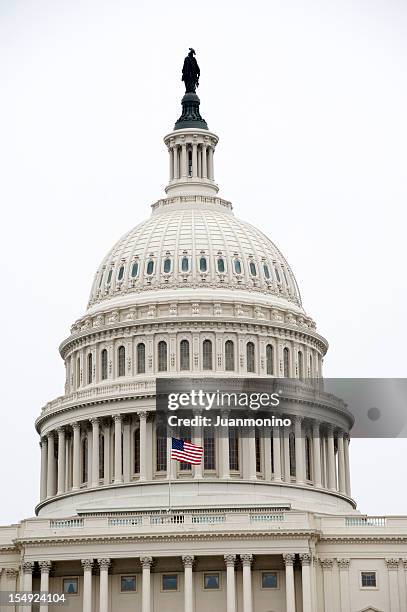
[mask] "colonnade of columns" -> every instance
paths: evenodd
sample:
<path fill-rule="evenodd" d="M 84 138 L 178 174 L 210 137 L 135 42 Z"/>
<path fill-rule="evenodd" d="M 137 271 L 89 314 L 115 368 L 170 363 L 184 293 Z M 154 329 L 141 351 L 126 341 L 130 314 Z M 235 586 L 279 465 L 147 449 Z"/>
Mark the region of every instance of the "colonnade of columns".
<path fill-rule="evenodd" d="M 132 482 L 135 478 L 141 481 L 148 481 L 158 477 L 177 478 L 181 473 L 182 468 L 170 459 L 171 447 L 171 435 L 167 436 L 166 456 L 160 465 L 158 459 L 158 435 L 152 414 L 141 410 L 131 415 L 117 414 L 107 418 L 96 418 L 61 426 L 41 438 L 41 501 L 59 495 L 85 487 L 94 487 Z M 214 432 L 215 444 L 213 463 L 205 472 L 204 465 L 195 466 L 182 476 L 195 478 L 214 477 L 224 479 L 237 478 L 270 482 L 294 484 L 327 490 L 350 496 L 349 436 L 345 431 L 336 429 L 330 425 L 297 416 L 280 415 L 290 419 L 293 425 L 269 430 L 253 429 L 248 436 L 238 436 L 234 447 L 230 437 L 231 429 L 224 426 L 219 433 Z M 204 458 L 207 450 L 203 427 L 198 426 L 191 429 L 189 438 L 196 444 L 204 447 Z M 135 427 L 138 431 L 137 448 L 134 439 Z M 174 433 L 175 437 L 180 437 L 182 432 Z M 82 445 L 86 437 L 86 450 Z"/>
<path fill-rule="evenodd" d="M 252 568 L 254 557 L 249 553 L 237 554 L 225 554 L 224 559 L 226 570 L 226 612 L 236 612 L 237 606 L 236 569 L 239 561 L 242 569 L 242 612 L 254 612 L 253 601 Z M 109 604 L 109 569 L 112 562 L 110 558 L 99 558 L 95 561 L 92 557 L 81 560 L 83 575 L 82 600 L 82 612 L 92 612 L 96 609 L 93 600 L 92 576 L 94 570 L 98 569 L 100 574 L 99 587 L 99 603 L 98 612 L 108 612 Z M 301 584 L 302 612 L 312 612 L 312 596 L 311 553 L 300 553 L 299 557 L 302 579 Z M 183 612 L 194 612 L 194 570 L 195 559 L 194 555 L 187 554 L 182 556 L 182 561 L 184 569 L 184 601 Z M 141 612 L 152 612 L 151 599 L 151 571 L 154 560 L 152 556 L 146 555 L 139 558 L 141 569 Z M 294 578 L 294 565 L 296 557 L 294 553 L 283 554 L 285 569 L 286 612 L 296 612 L 296 590 Z M 23 581 L 22 590 L 30 592 L 33 590 L 33 581 L 34 561 L 22 563 Z M 49 576 L 52 565 L 51 561 L 46 560 L 38 562 L 41 573 L 40 592 L 49 592 Z M 48 603 L 40 606 L 40 612 L 48 612 Z M 24 612 L 31 611 L 31 605 L 24 606 Z"/>
<path fill-rule="evenodd" d="M 213 162 L 214 148 L 211 144 L 201 143 L 194 141 L 191 143 L 184 143 L 180 145 L 176 145 L 169 147 L 170 181 L 190 178 L 197 179 L 205 179 L 214 180 L 214 166 Z"/>

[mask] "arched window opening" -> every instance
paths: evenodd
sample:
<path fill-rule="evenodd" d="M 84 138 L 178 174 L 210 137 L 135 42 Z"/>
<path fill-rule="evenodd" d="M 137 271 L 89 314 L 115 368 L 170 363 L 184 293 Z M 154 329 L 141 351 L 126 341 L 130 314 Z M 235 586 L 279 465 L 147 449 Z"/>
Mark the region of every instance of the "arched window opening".
<path fill-rule="evenodd" d="M 160 341 L 158 344 L 158 371 L 161 372 L 167 371 L 168 367 L 167 350 L 167 343 L 164 341 Z"/>
<path fill-rule="evenodd" d="M 296 472 L 295 451 L 295 437 L 293 432 L 292 431 L 289 435 L 289 450 L 290 470 L 290 474 L 291 478 L 296 476 Z"/>
<path fill-rule="evenodd" d="M 137 372 L 138 374 L 145 373 L 145 344 L 140 342 L 137 346 Z"/>
<path fill-rule="evenodd" d="M 311 480 L 311 442 L 309 436 L 305 436 L 305 448 L 306 468 L 306 478 L 307 480 Z"/>
<path fill-rule="evenodd" d="M 212 427 L 205 427 L 204 430 L 204 470 L 216 470 L 216 462 L 215 439 L 213 429 Z"/>
<path fill-rule="evenodd" d="M 118 349 L 118 376 L 120 377 L 125 376 L 125 347 L 121 345 Z"/>
<path fill-rule="evenodd" d="M 105 458 L 104 449 L 104 435 L 100 433 L 99 438 L 99 479 L 103 479 L 104 477 L 104 456 Z"/>
<path fill-rule="evenodd" d="M 234 371 L 235 369 L 234 354 L 234 344 L 232 340 L 227 340 L 225 343 L 225 370 L 228 371 Z"/>
<path fill-rule="evenodd" d="M 278 283 L 281 283 L 281 279 L 277 266 L 275 266 L 275 272 Z"/>
<path fill-rule="evenodd" d="M 140 471 L 140 430 L 138 427 L 134 432 L 134 473 L 139 475 Z"/>
<path fill-rule="evenodd" d="M 112 270 L 113 272 L 112 267 L 109 271 L 107 279 L 107 285 L 109 285 L 111 281 L 112 275 Z"/>
<path fill-rule="evenodd" d="M 131 273 L 132 278 L 133 278 L 137 277 L 139 269 L 139 265 L 137 261 L 135 261 L 132 266 Z"/>
<path fill-rule="evenodd" d="M 304 376 L 303 365 L 303 355 L 302 351 L 298 351 L 298 376 L 300 380 L 303 380 Z"/>
<path fill-rule="evenodd" d="M 218 272 L 220 273 L 224 273 L 225 271 L 225 263 L 223 258 L 218 258 L 217 263 Z"/>
<path fill-rule="evenodd" d="M 121 266 L 118 273 L 118 277 L 117 277 L 120 282 L 123 278 L 124 274 L 124 266 Z"/>
<path fill-rule="evenodd" d="M 290 352 L 289 350 L 286 346 L 283 351 L 283 376 L 287 378 L 290 376 Z"/>
<path fill-rule="evenodd" d="M 233 427 L 229 427 L 229 469 L 232 471 L 239 471 L 239 437 L 237 428 Z"/>
<path fill-rule="evenodd" d="M 212 341 L 207 339 L 203 341 L 203 370 L 212 370 L 213 368 L 212 346 Z"/>
<path fill-rule="evenodd" d="M 242 273 L 242 269 L 241 262 L 239 259 L 235 259 L 234 262 L 234 269 L 235 273 L 240 275 Z"/>
<path fill-rule="evenodd" d="M 91 384 L 93 380 L 93 358 L 92 353 L 90 353 L 88 354 L 87 363 L 87 370 L 88 370 L 87 374 L 87 378 L 88 384 Z"/>
<path fill-rule="evenodd" d="M 189 442 L 190 444 L 192 439 L 191 436 L 191 428 L 189 427 L 182 427 L 180 430 L 180 439 L 184 441 L 185 442 Z M 179 467 L 180 471 L 191 471 L 192 469 L 192 465 L 188 463 L 180 462 Z"/>
<path fill-rule="evenodd" d="M 248 372 L 254 373 L 255 371 L 255 346 L 253 342 L 248 342 L 246 346 L 247 373 Z"/>
<path fill-rule="evenodd" d="M 180 369 L 181 371 L 190 370 L 190 345 L 188 340 L 184 339 L 180 342 Z"/>
<path fill-rule="evenodd" d="M 100 273 L 99 288 L 101 287 L 103 279 L 104 272 L 103 269 Z"/>
<path fill-rule="evenodd" d="M 153 260 L 149 260 L 147 264 L 147 268 L 146 271 L 147 275 L 152 275 L 154 271 L 154 262 Z"/>
<path fill-rule="evenodd" d="M 108 371 L 108 361 L 107 357 L 108 357 L 107 353 L 107 349 L 103 349 L 101 353 L 101 376 L 102 380 L 103 380 L 107 379 Z"/>
<path fill-rule="evenodd" d="M 83 484 L 87 483 L 88 479 L 88 441 L 87 436 L 83 438 L 81 448 L 81 460 L 82 474 L 81 472 L 82 480 L 82 484 Z"/>
<path fill-rule="evenodd" d="M 199 264 L 200 272 L 207 272 L 207 260 L 205 257 L 201 257 L 199 261 Z"/>
<path fill-rule="evenodd" d="M 310 355 L 309 362 L 309 375 L 311 379 L 313 376 L 313 360 L 312 355 Z"/>
<path fill-rule="evenodd" d="M 249 264 L 249 266 L 250 272 L 252 276 L 257 276 L 257 270 L 256 265 L 252 260 Z"/>
<path fill-rule="evenodd" d="M 273 375 L 274 373 L 274 349 L 272 345 L 268 344 L 266 347 L 266 369 L 267 375 Z"/>
<path fill-rule="evenodd" d="M 255 430 L 255 444 L 256 466 L 256 470 L 257 474 L 262 472 L 261 450 L 261 440 L 260 431 L 258 427 L 256 427 Z"/>
<path fill-rule="evenodd" d="M 282 270 L 285 282 L 288 288 L 289 284 L 287 278 L 286 273 L 284 268 L 282 268 Z"/>
<path fill-rule="evenodd" d="M 164 265 L 163 267 L 164 273 L 170 273 L 171 271 L 172 263 L 171 259 L 167 258 L 164 261 Z"/>
<path fill-rule="evenodd" d="M 263 269 L 266 280 L 269 280 L 270 278 L 271 277 L 269 268 L 267 264 L 263 264 Z"/>
<path fill-rule="evenodd" d="M 183 257 L 181 261 L 181 268 L 182 272 L 188 272 L 189 270 L 189 261 L 188 257 Z"/>
<path fill-rule="evenodd" d="M 159 424 L 156 431 L 156 471 L 162 472 L 167 470 L 167 431 L 165 425 Z"/>

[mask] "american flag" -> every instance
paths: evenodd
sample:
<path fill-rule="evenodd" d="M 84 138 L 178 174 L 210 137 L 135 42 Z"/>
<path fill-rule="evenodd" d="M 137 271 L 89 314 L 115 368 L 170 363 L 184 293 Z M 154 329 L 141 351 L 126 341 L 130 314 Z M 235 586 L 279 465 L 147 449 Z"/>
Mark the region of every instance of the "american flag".
<path fill-rule="evenodd" d="M 172 438 L 172 442 L 171 459 L 190 464 L 199 465 L 201 462 L 203 454 L 203 447 L 198 446 L 189 442 L 174 438 Z"/>

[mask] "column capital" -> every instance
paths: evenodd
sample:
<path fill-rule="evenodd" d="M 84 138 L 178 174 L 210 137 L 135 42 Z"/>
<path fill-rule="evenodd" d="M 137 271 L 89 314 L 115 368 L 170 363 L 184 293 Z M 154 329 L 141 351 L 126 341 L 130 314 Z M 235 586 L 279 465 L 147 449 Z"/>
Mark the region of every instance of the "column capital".
<path fill-rule="evenodd" d="M 46 436 L 42 436 L 40 437 L 40 441 L 39 443 L 40 447 L 47 446 L 48 442 L 48 438 Z"/>
<path fill-rule="evenodd" d="M 98 557 L 97 562 L 101 570 L 108 570 L 111 564 L 111 562 L 110 558 L 99 558 Z"/>
<path fill-rule="evenodd" d="M 95 426 L 100 425 L 100 419 L 97 417 L 93 417 L 90 420 L 91 425 L 92 423 L 92 427 L 97 427 Z"/>
<path fill-rule="evenodd" d="M 350 559 L 342 558 L 337 558 L 337 563 L 340 570 L 348 570 L 350 565 Z"/>
<path fill-rule="evenodd" d="M 71 428 L 72 426 L 73 431 L 77 431 L 80 430 L 80 423 L 76 421 L 76 422 L 71 423 Z"/>
<path fill-rule="evenodd" d="M 38 562 L 41 572 L 41 574 L 49 574 L 50 570 L 51 570 L 52 562 L 48 560 L 44 560 Z"/>
<path fill-rule="evenodd" d="M 234 554 L 225 554 L 224 557 L 224 559 L 226 567 L 235 567 L 236 559 L 236 555 Z M 406 561 L 407 563 L 407 558 Z"/>
<path fill-rule="evenodd" d="M 319 436 L 320 434 L 320 421 L 316 420 L 313 420 L 312 423 L 312 428 L 313 434 Z"/>
<path fill-rule="evenodd" d="M 137 411 L 137 415 L 138 415 L 140 421 L 145 420 L 147 420 L 148 411 Z"/>
<path fill-rule="evenodd" d="M 293 553 L 286 553 L 282 555 L 283 557 L 284 562 L 285 566 L 293 566 L 295 559 L 295 554 Z"/>
<path fill-rule="evenodd" d="M 399 563 L 399 559 L 397 558 L 389 558 L 385 559 L 385 562 L 388 570 L 398 570 Z"/>
<path fill-rule="evenodd" d="M 18 569 L 12 568 L 6 568 L 5 571 L 6 576 L 9 578 L 17 578 L 17 577 L 19 573 Z"/>
<path fill-rule="evenodd" d="M 141 556 L 140 558 L 140 562 L 144 570 L 146 568 L 151 568 L 151 567 L 153 563 L 153 558 L 150 556 Z"/>
<path fill-rule="evenodd" d="M 404 570 L 406 570 L 407 572 L 407 558 L 403 558 L 401 559 L 403 566 Z"/>
<path fill-rule="evenodd" d="M 65 427 L 63 426 L 59 426 L 56 430 L 56 431 L 59 437 L 60 436 L 62 435 L 65 434 Z"/>
<path fill-rule="evenodd" d="M 302 566 L 311 565 L 312 555 L 309 553 L 300 553 L 299 557 Z"/>
<path fill-rule="evenodd" d="M 121 422 L 119 423 L 121 423 L 123 418 L 121 414 L 116 414 L 111 416 L 115 423 Z"/>
<path fill-rule="evenodd" d="M 189 567 L 192 568 L 194 564 L 195 560 L 195 557 L 192 555 L 183 555 L 182 557 L 182 561 L 185 568 Z"/>
<path fill-rule="evenodd" d="M 320 559 L 320 563 L 322 567 L 323 570 L 332 570 L 333 564 L 333 559 L 327 558 L 323 559 Z"/>
<path fill-rule="evenodd" d="M 55 432 L 54 430 L 50 432 L 49 431 L 46 435 L 49 442 L 50 439 L 54 440 L 55 438 Z"/>
<path fill-rule="evenodd" d="M 91 571 L 93 567 L 94 560 L 92 559 L 82 559 L 81 562 L 82 567 L 84 571 Z"/>
<path fill-rule="evenodd" d="M 253 555 L 251 554 L 241 554 L 240 557 L 241 562 L 243 566 L 251 566 L 253 559 Z"/>
<path fill-rule="evenodd" d="M 34 567 L 34 562 L 28 561 L 23 561 L 21 565 L 22 572 L 25 574 L 32 574 Z"/>

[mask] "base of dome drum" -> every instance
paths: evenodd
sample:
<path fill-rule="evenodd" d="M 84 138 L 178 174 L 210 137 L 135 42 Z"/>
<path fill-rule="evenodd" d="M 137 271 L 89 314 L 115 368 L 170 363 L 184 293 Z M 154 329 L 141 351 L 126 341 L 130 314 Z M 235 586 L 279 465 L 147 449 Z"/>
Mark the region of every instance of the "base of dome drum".
<path fill-rule="evenodd" d="M 35 510 L 40 517 L 60 517 L 92 512 L 111 512 L 146 511 L 152 508 L 162 511 L 181 509 L 189 510 L 197 508 L 209 510 L 225 507 L 259 506 L 284 508 L 294 510 L 327 514 L 352 513 L 355 509 L 355 503 L 352 499 L 337 492 L 292 484 L 246 481 L 211 479 L 202 480 L 174 480 L 170 485 L 168 480 L 112 485 L 91 489 L 85 488 L 42 501 Z"/>

